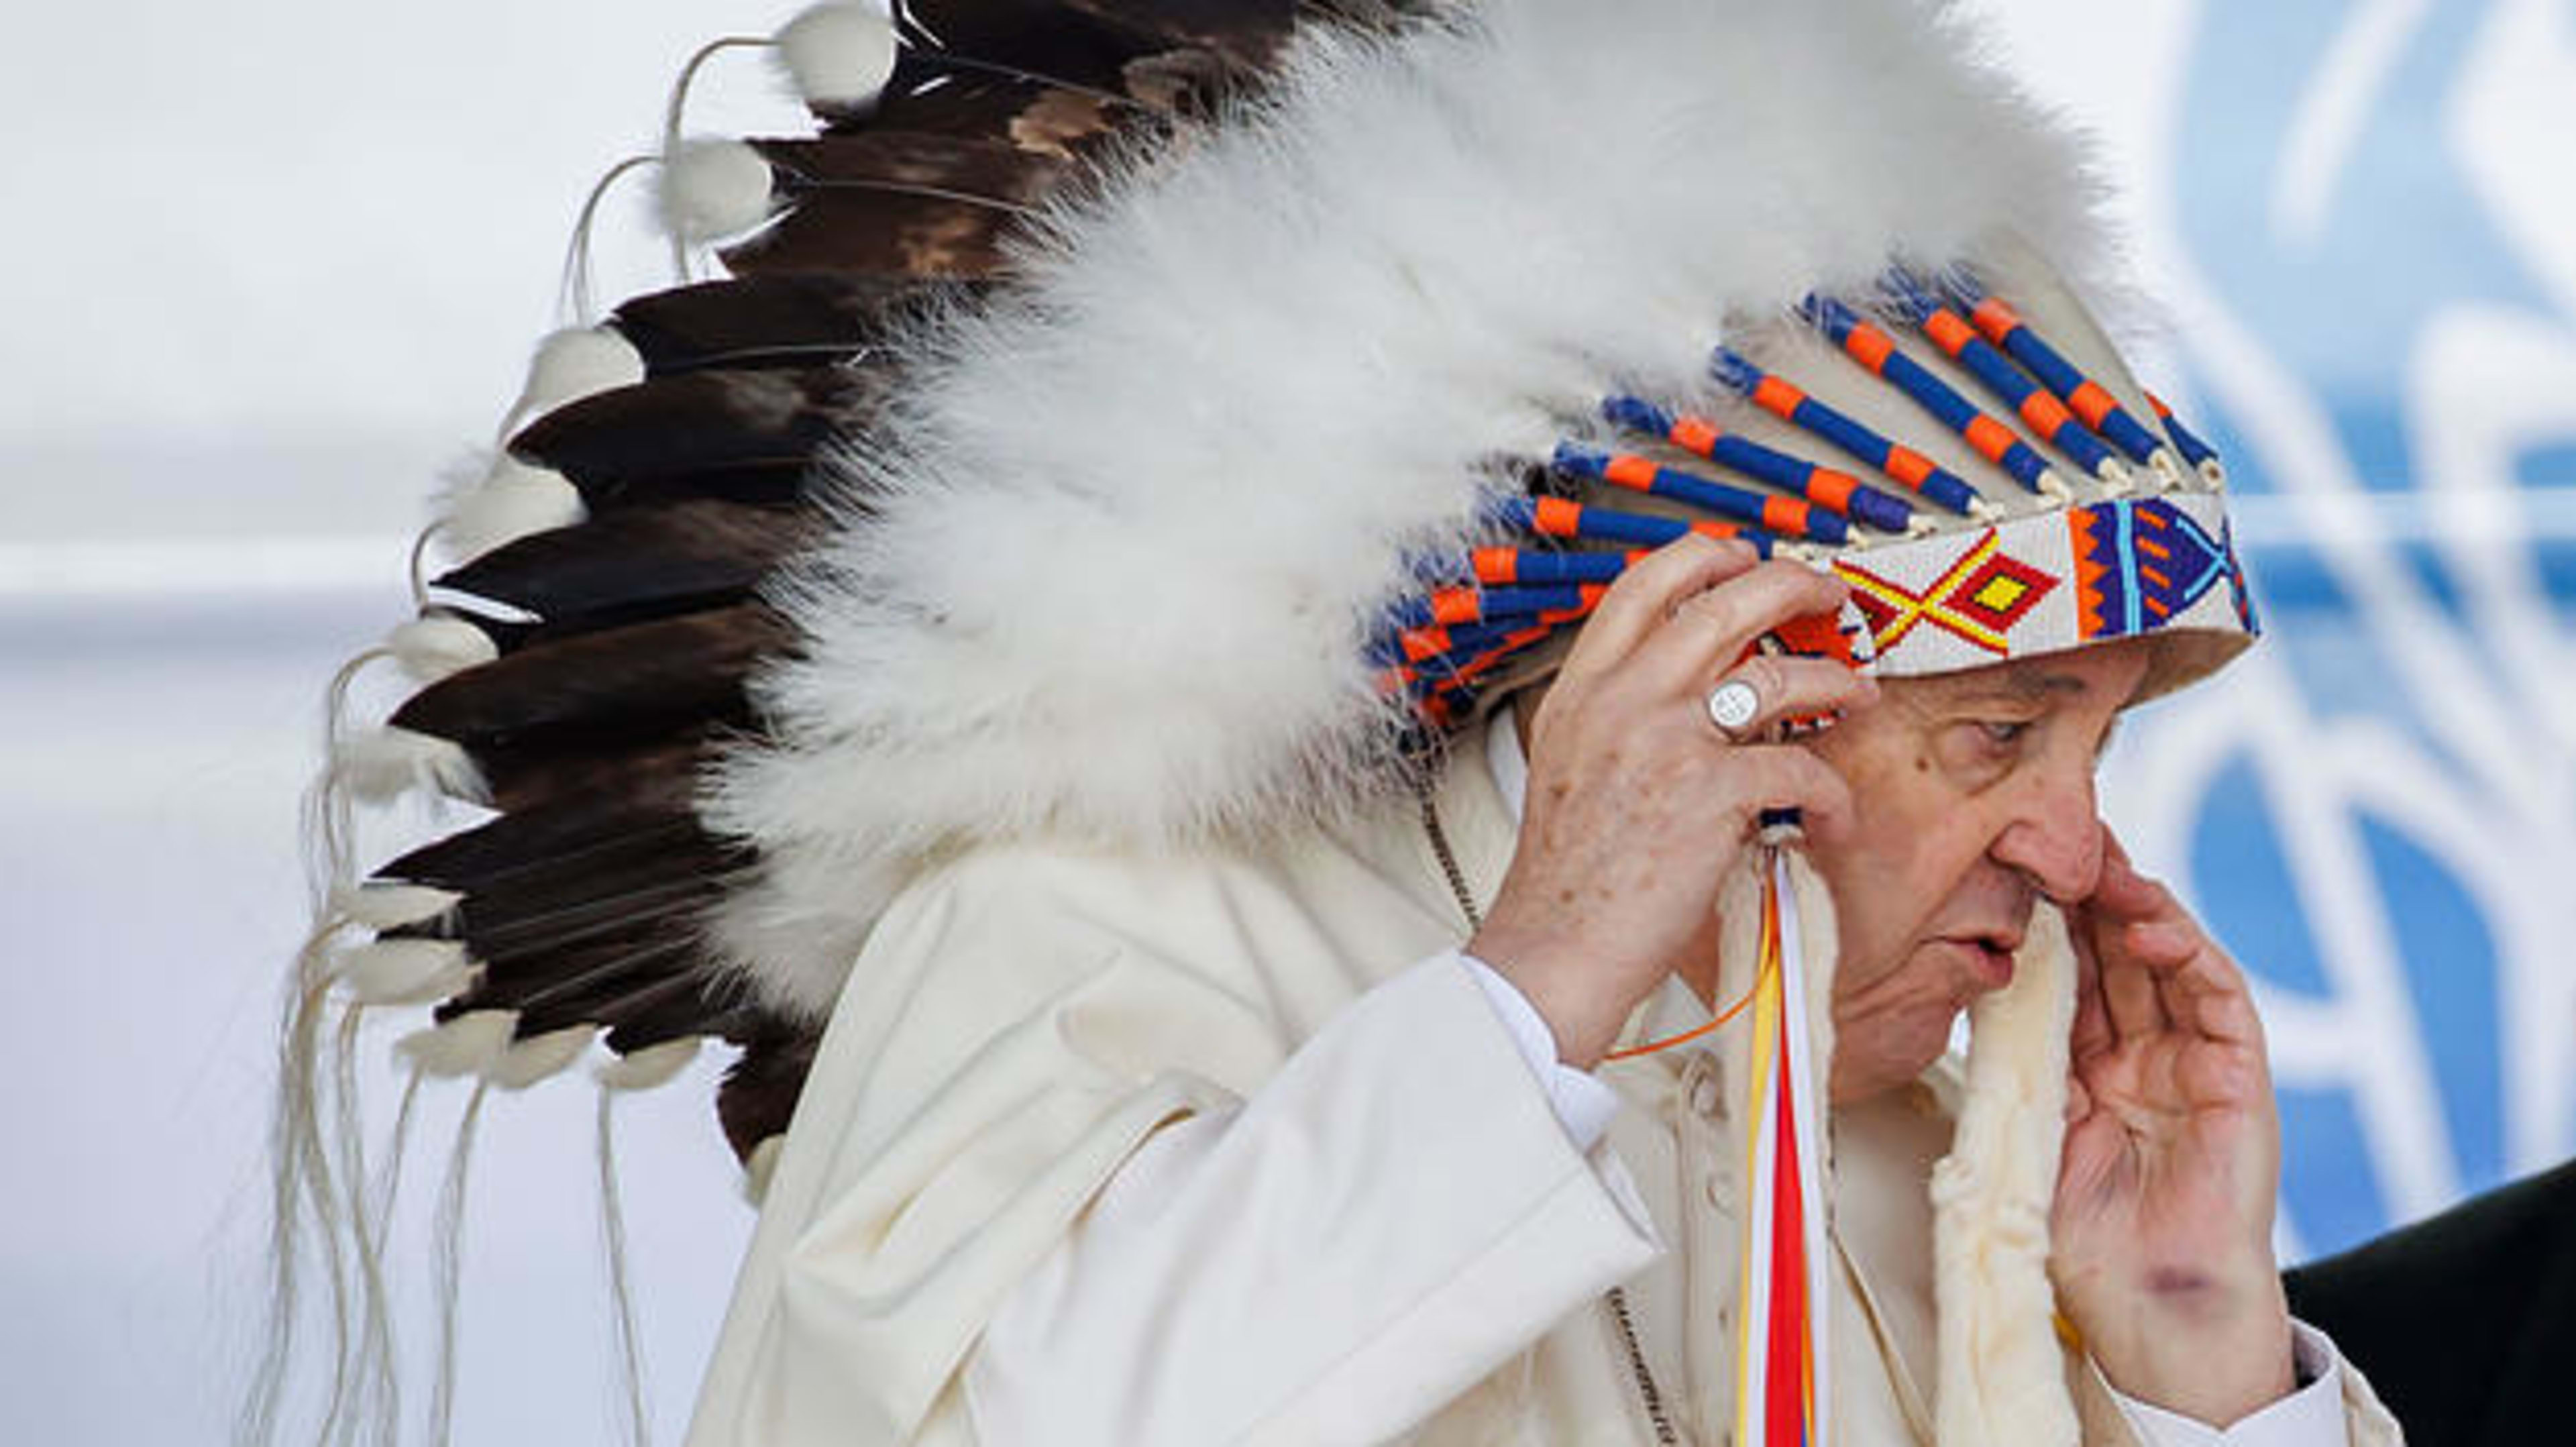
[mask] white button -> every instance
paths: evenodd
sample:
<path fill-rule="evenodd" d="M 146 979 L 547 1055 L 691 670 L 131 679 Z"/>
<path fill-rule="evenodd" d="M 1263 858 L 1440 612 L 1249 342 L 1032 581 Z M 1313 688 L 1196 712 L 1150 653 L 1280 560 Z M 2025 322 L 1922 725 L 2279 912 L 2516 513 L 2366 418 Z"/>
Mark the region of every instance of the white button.
<path fill-rule="evenodd" d="M 1703 1074 L 1697 1077 L 1691 1086 L 1689 1101 L 1692 1110 L 1703 1117 L 1715 1118 L 1719 1115 L 1721 1103 L 1719 1084 L 1713 1076 Z"/>
<path fill-rule="evenodd" d="M 1705 1177 L 1703 1182 L 1704 1198 L 1712 1208 L 1722 1211 L 1729 1209 L 1724 1183 L 1719 1175 L 1712 1173 Z"/>

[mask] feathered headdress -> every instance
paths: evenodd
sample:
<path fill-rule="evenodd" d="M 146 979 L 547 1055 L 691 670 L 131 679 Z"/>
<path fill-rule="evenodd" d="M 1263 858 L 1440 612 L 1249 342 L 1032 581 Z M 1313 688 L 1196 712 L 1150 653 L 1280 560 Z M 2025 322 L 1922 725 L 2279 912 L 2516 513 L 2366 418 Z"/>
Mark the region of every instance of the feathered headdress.
<path fill-rule="evenodd" d="M 1471 6 L 1233 0 L 917 0 L 889 23 L 848 4 L 811 9 L 771 41 L 820 125 L 813 136 L 745 142 L 688 138 L 676 96 L 659 162 L 678 268 L 715 240 L 726 276 L 634 299 L 543 346 L 497 461 L 432 527 L 420 614 L 384 644 L 425 686 L 337 752 L 324 794 L 345 838 L 345 801 L 426 789 L 491 807 L 490 820 L 402 855 L 340 891 L 306 958 L 301 999 L 436 1004 L 438 1025 L 411 1047 L 426 1066 L 522 1084 L 604 1042 L 618 1086 L 666 1078 L 702 1037 L 740 1045 L 719 1108 L 745 1158 L 780 1133 L 850 962 L 884 902 L 927 862 L 988 839 L 1037 834 L 1154 850 L 1298 826 L 1401 787 L 1444 733 L 1535 672 L 1634 553 L 1697 526 L 1842 574 L 1857 606 L 1820 644 L 1890 674 L 1940 671 L 2161 632 L 2160 688 L 2223 662 L 2252 630 L 2208 451 L 2139 389 L 2063 279 L 2097 263 L 2086 185 L 2065 143 L 1965 48 L 1943 11 L 1897 0 L 1494 0 Z"/>

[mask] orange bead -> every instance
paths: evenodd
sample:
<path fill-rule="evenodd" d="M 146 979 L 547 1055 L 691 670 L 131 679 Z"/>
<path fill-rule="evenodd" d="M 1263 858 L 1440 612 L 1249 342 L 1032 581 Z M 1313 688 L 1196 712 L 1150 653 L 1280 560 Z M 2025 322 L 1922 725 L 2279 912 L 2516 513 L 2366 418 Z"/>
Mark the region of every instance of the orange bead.
<path fill-rule="evenodd" d="M 1793 385 L 1774 376 L 1766 375 L 1756 385 L 1751 398 L 1756 405 L 1786 420 L 1791 419 L 1798 406 L 1806 400 L 1805 394 Z"/>
<path fill-rule="evenodd" d="M 1971 419 L 1964 431 L 1964 438 L 1972 448 L 1990 461 L 1999 463 L 2016 439 L 2009 429 L 1990 416 L 1980 414 Z"/>
<path fill-rule="evenodd" d="M 1942 308 L 1931 313 L 1923 322 L 1923 328 L 1927 337 L 1948 356 L 1957 357 L 1975 337 L 1973 329 L 1955 314 Z"/>
<path fill-rule="evenodd" d="M 1986 298 L 1978 303 L 1972 313 L 1972 318 L 1978 330 L 1991 341 L 2000 346 L 2005 338 L 2022 325 L 2021 319 L 2009 305 L 1995 298 Z"/>

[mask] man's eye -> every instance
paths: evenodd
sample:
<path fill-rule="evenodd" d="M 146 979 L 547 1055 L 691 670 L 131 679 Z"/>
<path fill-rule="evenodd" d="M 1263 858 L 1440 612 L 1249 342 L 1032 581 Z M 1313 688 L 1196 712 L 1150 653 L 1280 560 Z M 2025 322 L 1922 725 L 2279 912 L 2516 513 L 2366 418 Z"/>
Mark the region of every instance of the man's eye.
<path fill-rule="evenodd" d="M 1988 744 L 1999 749 L 2011 748 L 2019 744 L 2033 726 L 2027 721 L 1981 721 L 1978 727 Z"/>

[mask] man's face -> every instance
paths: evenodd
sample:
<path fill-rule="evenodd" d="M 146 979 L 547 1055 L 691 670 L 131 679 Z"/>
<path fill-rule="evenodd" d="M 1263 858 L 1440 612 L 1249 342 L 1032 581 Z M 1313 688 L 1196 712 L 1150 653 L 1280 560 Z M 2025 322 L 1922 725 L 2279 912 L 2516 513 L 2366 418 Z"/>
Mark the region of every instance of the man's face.
<path fill-rule="evenodd" d="M 2136 691 L 2150 661 L 2147 645 L 2123 642 L 1939 677 L 1888 681 L 1879 706 L 1853 716 L 1813 745 L 1851 784 L 1857 807 L 1851 826 L 1813 844 L 1812 854 L 1836 897 L 1840 952 L 1834 1007 L 1837 1038 L 1831 1087 L 1836 1100 L 1861 1099 L 1912 1080 L 1943 1051 L 1956 1015 L 1979 996 L 2007 983 L 2035 901 L 2042 895 L 2069 904 L 2094 891 L 2104 842 L 2095 804 L 2094 770 L 2117 713 Z"/>

